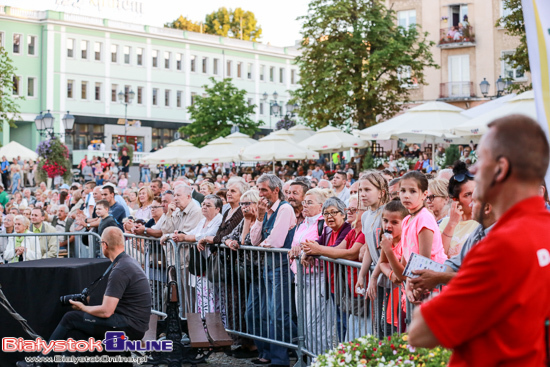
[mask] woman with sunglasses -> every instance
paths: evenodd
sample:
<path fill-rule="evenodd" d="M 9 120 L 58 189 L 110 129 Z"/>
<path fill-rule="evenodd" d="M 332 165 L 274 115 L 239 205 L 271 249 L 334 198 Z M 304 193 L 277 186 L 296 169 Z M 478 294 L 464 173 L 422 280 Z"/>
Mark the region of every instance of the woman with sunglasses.
<path fill-rule="evenodd" d="M 442 236 L 443 245 L 446 255 L 450 258 L 460 253 L 464 243 L 471 233 L 476 229 L 479 224 L 471 218 L 472 214 L 471 205 L 473 192 L 475 188 L 474 175 L 469 172 L 465 163 L 461 161 L 457 161 L 453 169 L 454 174 L 449 181 L 448 192 L 450 197 L 453 201 L 450 209 L 448 218 L 444 218 L 439 226 Z"/>
<path fill-rule="evenodd" d="M 434 216 L 438 225 L 441 224 L 442 220 L 448 215 L 449 209 L 449 198 L 448 189 L 449 181 L 445 179 L 434 179 L 429 181 L 428 190 L 428 194 L 426 198 L 426 206 L 428 209 Z"/>

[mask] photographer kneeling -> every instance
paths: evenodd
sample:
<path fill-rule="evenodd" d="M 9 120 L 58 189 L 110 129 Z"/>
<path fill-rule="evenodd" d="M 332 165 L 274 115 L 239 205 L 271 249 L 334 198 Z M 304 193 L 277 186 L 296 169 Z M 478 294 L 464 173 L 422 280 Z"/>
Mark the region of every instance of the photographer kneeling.
<path fill-rule="evenodd" d="M 52 334 L 49 340 L 65 340 L 69 337 L 74 337 L 75 332 L 79 334 L 79 339 L 86 339 L 90 337 L 100 340 L 104 338 L 107 331 L 124 331 L 129 340 L 141 340 L 148 328 L 151 308 L 151 294 L 149 284 L 144 272 L 136 261 L 124 252 L 124 239 L 122 231 L 117 227 L 108 227 L 103 231 L 101 244 L 104 255 L 112 261 L 112 266 L 108 279 L 102 304 L 97 306 L 90 306 L 78 301 L 69 300 L 74 310 L 66 313 Z M 26 363 L 18 362 L 17 366 L 30 366 Z"/>

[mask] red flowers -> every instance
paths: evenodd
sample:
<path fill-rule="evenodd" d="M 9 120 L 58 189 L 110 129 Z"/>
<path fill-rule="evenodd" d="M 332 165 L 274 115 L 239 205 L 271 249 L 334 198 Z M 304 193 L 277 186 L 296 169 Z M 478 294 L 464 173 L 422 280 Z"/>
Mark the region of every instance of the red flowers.
<path fill-rule="evenodd" d="M 52 165 L 47 159 L 41 168 L 47 173 L 48 178 L 53 178 L 57 176 L 62 176 L 66 173 L 67 169 L 56 162 L 55 161 Z"/>

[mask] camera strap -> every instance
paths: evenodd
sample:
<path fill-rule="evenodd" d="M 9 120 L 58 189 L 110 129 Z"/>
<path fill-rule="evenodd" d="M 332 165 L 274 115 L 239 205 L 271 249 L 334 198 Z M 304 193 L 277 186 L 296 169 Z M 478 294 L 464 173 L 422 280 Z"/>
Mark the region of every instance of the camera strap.
<path fill-rule="evenodd" d="M 125 251 L 123 251 L 117 256 L 105 271 L 101 276 L 91 283 L 88 289 L 89 294 L 91 294 L 95 288 L 96 288 L 99 283 L 116 265 L 120 259 L 125 253 Z"/>

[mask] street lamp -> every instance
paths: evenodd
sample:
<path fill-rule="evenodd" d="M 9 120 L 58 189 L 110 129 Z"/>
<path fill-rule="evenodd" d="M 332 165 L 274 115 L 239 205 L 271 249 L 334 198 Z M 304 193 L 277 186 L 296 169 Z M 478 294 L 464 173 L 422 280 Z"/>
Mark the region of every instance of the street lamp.
<path fill-rule="evenodd" d="M 506 86 L 506 82 L 499 76 L 499 77 L 496 82 L 497 90 L 497 98 L 501 97 L 502 96 Z"/>
<path fill-rule="evenodd" d="M 271 116 L 278 116 L 281 111 L 281 107 L 282 106 L 277 103 L 278 93 L 275 91 L 272 96 L 273 100 L 269 102 L 270 106 L 270 129 L 272 129 L 271 118 Z M 266 91 L 262 96 L 263 101 L 267 101 L 269 96 L 268 95 Z"/>
<path fill-rule="evenodd" d="M 132 102 L 135 96 L 135 92 L 134 91 L 130 89 L 127 96 L 126 96 L 124 92 L 120 91 L 118 95 L 119 102 L 125 105 L 125 134 L 124 132 L 125 138 L 125 144 L 127 144 L 127 128 L 128 124 L 127 115 L 127 110 L 128 104 Z"/>
<path fill-rule="evenodd" d="M 53 126 L 54 122 L 54 118 L 49 109 L 48 112 L 44 114 L 40 113 L 40 114 L 36 116 L 34 121 L 37 130 L 41 136 L 48 136 L 51 138 L 55 135 Z M 74 116 L 69 114 L 67 110 L 67 114 L 63 116 L 62 121 L 64 126 L 64 130 L 72 130 L 74 126 L 75 118 Z"/>
<path fill-rule="evenodd" d="M 496 82 L 497 93 L 495 97 L 498 98 L 504 95 L 504 93 L 505 89 L 509 86 L 508 82 L 505 82 L 500 75 Z M 489 92 L 490 83 L 484 78 L 484 80 L 479 84 L 481 92 L 485 98 L 487 96 Z"/>
<path fill-rule="evenodd" d="M 489 82 L 486 81 L 486 78 L 484 78 L 484 80 L 480 83 L 480 87 L 482 95 L 485 97 L 486 97 L 489 92 L 489 88 L 490 86 Z"/>
<path fill-rule="evenodd" d="M 69 111 L 66 112 L 68 113 L 64 115 L 62 119 L 63 125 L 64 123 L 65 130 L 73 130 L 75 119 L 75 117 L 69 113 Z"/>

